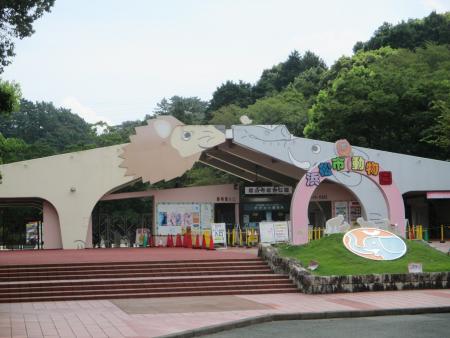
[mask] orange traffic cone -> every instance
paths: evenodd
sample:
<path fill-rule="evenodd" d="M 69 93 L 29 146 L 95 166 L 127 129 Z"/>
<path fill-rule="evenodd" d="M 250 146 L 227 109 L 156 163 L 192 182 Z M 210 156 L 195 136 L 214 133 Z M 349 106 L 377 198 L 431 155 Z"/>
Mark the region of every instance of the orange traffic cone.
<path fill-rule="evenodd" d="M 211 233 L 210 237 L 210 241 L 208 250 L 215 250 L 214 245 L 213 237 Z"/>
<path fill-rule="evenodd" d="M 207 249 L 206 242 L 206 238 L 204 233 L 202 236 L 202 249 Z"/>
<path fill-rule="evenodd" d="M 176 242 L 175 247 L 181 247 L 183 246 L 181 236 L 179 232 L 176 237 Z"/>
<path fill-rule="evenodd" d="M 170 248 L 174 246 L 173 240 L 173 236 L 170 234 L 169 233 L 167 240 L 166 248 L 167 247 L 169 247 Z"/>
<path fill-rule="evenodd" d="M 188 234 L 187 239 L 187 246 L 188 248 L 192 248 L 192 235 L 190 234 Z"/>
<path fill-rule="evenodd" d="M 149 243 L 149 247 L 154 247 L 155 245 L 154 240 L 154 236 L 150 235 L 152 236 L 148 236 L 150 237 Z"/>

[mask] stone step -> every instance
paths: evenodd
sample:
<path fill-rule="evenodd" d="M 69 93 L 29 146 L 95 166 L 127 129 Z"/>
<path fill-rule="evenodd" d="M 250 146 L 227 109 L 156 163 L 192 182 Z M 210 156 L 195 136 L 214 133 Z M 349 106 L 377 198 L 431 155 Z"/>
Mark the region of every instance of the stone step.
<path fill-rule="evenodd" d="M 54 296 L 44 297 L 38 296 L 34 297 L 13 297 L 0 299 L 0 303 L 32 302 L 45 301 L 57 301 L 80 300 L 120 299 L 145 298 L 183 297 L 190 296 L 204 296 L 227 295 L 256 294 L 292 293 L 298 293 L 297 289 L 291 287 L 287 288 L 283 288 L 248 290 L 219 290 L 197 291 L 190 291 L 170 292 L 166 291 L 162 292 L 133 293 L 117 294 L 111 295 L 99 293 L 92 295 L 84 295 Z"/>
<path fill-rule="evenodd" d="M 201 260 L 179 261 L 95 263 L 86 263 L 25 266 L 9 266 L 0 268 L 0 303 L 15 302 L 104 299 L 156 297 L 170 297 L 216 295 L 254 294 L 298 292 L 296 288 L 287 276 L 274 274 L 266 263 L 259 259 L 233 259 L 231 260 Z"/>
<path fill-rule="evenodd" d="M 169 282 L 145 283 L 124 282 L 117 284 L 113 284 L 106 282 L 102 284 L 92 285 L 87 285 L 83 283 L 66 285 L 62 284 L 60 285 L 26 285 L 19 287 L 12 285 L 6 288 L 0 288 L 0 298 L 6 294 L 20 293 L 60 291 L 81 291 L 83 290 L 92 291 L 96 290 L 101 291 L 107 289 L 140 289 L 161 288 L 165 288 L 169 289 L 177 287 L 197 286 L 212 287 L 225 285 L 230 286 L 238 286 L 251 285 L 255 286 L 260 285 L 274 284 L 293 285 L 291 281 L 287 278 L 267 279 L 263 279 L 253 280 L 249 279 L 239 280 L 229 280 L 225 278 L 220 280 L 210 280 L 198 281 L 194 279 L 186 281 L 180 281 L 176 279 Z"/>
<path fill-rule="evenodd" d="M 88 279 L 111 278 L 122 278 L 126 277 L 130 278 L 135 277 L 159 277 L 182 276 L 194 276 L 199 275 L 203 276 L 208 275 L 223 275 L 232 274 L 236 275 L 251 274 L 269 274 L 273 272 L 267 267 L 262 267 L 257 269 L 243 270 L 239 269 L 223 270 L 215 269 L 211 271 L 197 270 L 199 271 L 193 270 L 186 271 L 180 270 L 161 272 L 142 271 L 124 274 L 114 273 L 95 273 L 90 274 L 82 273 L 77 273 L 58 275 L 43 275 L 39 276 L 31 275 L 21 275 L 0 277 L 0 282 L 24 281 L 39 280 L 54 280 L 77 279 Z"/>
<path fill-rule="evenodd" d="M 144 288 L 126 287 L 123 286 L 117 289 L 111 289 L 105 288 L 101 289 L 67 290 L 53 291 L 55 290 L 36 290 L 16 292 L 10 292 L 0 295 L 0 299 L 17 298 L 42 297 L 71 296 L 84 296 L 101 294 L 105 295 L 126 294 L 132 293 L 133 294 L 161 293 L 165 292 L 170 293 L 177 292 L 200 291 L 204 292 L 211 291 L 245 290 L 258 290 L 262 289 L 267 290 L 271 289 L 288 288 L 295 289 L 294 284 L 280 283 L 265 283 L 260 285 L 256 284 L 238 285 L 194 285 L 176 286 L 170 285 L 159 287 L 152 286 Z"/>
<path fill-rule="evenodd" d="M 0 280 L 3 278 L 19 276 L 30 276 L 34 277 L 50 275 L 58 276 L 63 275 L 68 275 L 72 273 L 82 274 L 97 274 L 120 273 L 124 274 L 139 273 L 143 271 L 150 272 L 161 272 L 194 271 L 213 271 L 220 270 L 224 268 L 228 270 L 237 270 L 241 269 L 250 270 L 256 270 L 268 268 L 268 266 L 263 264 L 244 265 L 224 264 L 225 265 L 209 266 L 187 266 L 169 267 L 171 266 L 154 268 L 124 268 L 120 269 L 110 268 L 100 268 L 80 270 L 78 269 L 69 269 L 61 271 L 45 271 L 47 270 L 28 272 L 30 271 L 21 272 L 23 271 L 15 272 L 0 272 Z"/>
<path fill-rule="evenodd" d="M 265 274 L 244 274 L 240 275 L 236 274 L 220 275 L 214 275 L 214 274 L 202 276 L 198 275 L 180 277 L 176 276 L 166 277 L 122 277 L 110 279 L 106 278 L 88 279 L 75 279 L 53 280 L 31 281 L 0 282 L 0 290 L 3 288 L 7 288 L 16 286 L 19 287 L 26 285 L 39 285 L 43 286 L 48 285 L 60 285 L 64 284 L 69 285 L 81 284 L 90 285 L 103 285 L 104 283 L 115 284 L 120 284 L 124 282 L 144 283 L 170 282 L 175 280 L 182 281 L 187 281 L 196 280 L 194 281 L 222 280 L 225 278 L 228 280 L 251 280 L 266 279 L 289 278 L 285 275 L 263 273 Z"/>
<path fill-rule="evenodd" d="M 72 271 L 75 269 L 78 271 L 103 270 L 118 270 L 141 269 L 149 268 L 154 269 L 166 268 L 195 267 L 202 268 L 228 266 L 265 266 L 264 262 L 260 260 L 229 260 L 213 262 L 209 261 L 188 261 L 158 262 L 131 262 L 108 264 L 99 263 L 86 265 L 70 264 L 59 266 L 61 265 L 50 266 L 52 265 L 42 265 L 30 267 L 12 266 L 0 266 L 0 275 L 6 274 L 25 273 L 56 272 Z"/>
<path fill-rule="evenodd" d="M 69 263 L 42 264 L 12 265 L 1 265 L 0 270 L 5 269 L 18 268 L 16 269 L 29 268 L 35 268 L 37 267 L 42 268 L 51 267 L 49 268 L 60 267 L 71 267 L 94 266 L 123 265 L 133 264 L 134 265 L 152 265 L 165 264 L 163 265 L 172 264 L 187 264 L 191 263 L 195 264 L 210 263 L 249 262 L 263 262 L 260 258 L 231 259 L 227 259 L 213 259 L 203 260 L 199 259 L 195 260 L 179 260 L 157 261 L 125 261 L 103 262 L 91 262 Z"/>

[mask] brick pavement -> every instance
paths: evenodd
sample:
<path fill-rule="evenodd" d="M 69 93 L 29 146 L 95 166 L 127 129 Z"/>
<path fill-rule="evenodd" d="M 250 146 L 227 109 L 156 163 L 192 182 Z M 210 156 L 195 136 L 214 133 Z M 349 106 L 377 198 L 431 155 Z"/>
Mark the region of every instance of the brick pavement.
<path fill-rule="evenodd" d="M 25 337 L 135 337 L 153 337 L 232 321 L 266 314 L 361 310 L 366 309 L 420 308 L 450 306 L 450 290 L 420 290 L 414 291 L 370 292 L 347 294 L 314 295 L 296 294 L 281 294 L 197 297 L 184 297 L 176 300 L 184 305 L 177 309 L 174 305 L 174 299 L 150 299 L 128 300 L 129 304 L 112 302 L 107 300 L 97 301 L 76 301 L 0 304 L 0 338 Z M 131 311 L 129 305 L 137 305 Z M 155 307 L 162 310 L 156 314 Z M 212 312 L 211 304 L 216 304 Z"/>

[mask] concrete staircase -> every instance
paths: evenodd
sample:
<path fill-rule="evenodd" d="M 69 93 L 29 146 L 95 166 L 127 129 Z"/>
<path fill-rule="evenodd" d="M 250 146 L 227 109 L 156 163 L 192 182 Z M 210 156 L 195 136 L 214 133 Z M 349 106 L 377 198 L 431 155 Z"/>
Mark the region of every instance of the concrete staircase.
<path fill-rule="evenodd" d="M 253 294 L 276 293 L 290 293 L 298 291 L 287 276 L 274 274 L 264 261 L 258 259 L 243 259 L 203 260 L 100 263 L 88 263 L 32 265 L 0 266 L 0 303 L 40 301 L 78 300 L 186 296 Z"/>

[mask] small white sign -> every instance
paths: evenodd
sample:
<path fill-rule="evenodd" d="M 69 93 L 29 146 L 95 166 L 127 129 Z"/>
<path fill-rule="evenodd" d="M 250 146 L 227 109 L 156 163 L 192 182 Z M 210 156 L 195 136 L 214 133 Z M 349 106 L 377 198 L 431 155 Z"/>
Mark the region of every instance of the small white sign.
<path fill-rule="evenodd" d="M 409 273 L 422 273 L 423 271 L 422 264 L 420 263 L 409 263 L 408 265 L 408 269 Z"/>
<path fill-rule="evenodd" d="M 225 223 L 211 223 L 211 228 L 214 244 L 225 244 L 226 246 L 226 227 Z"/>
<path fill-rule="evenodd" d="M 316 270 L 319 266 L 319 263 L 315 261 L 310 261 L 310 262 L 307 268 L 312 271 Z"/>

